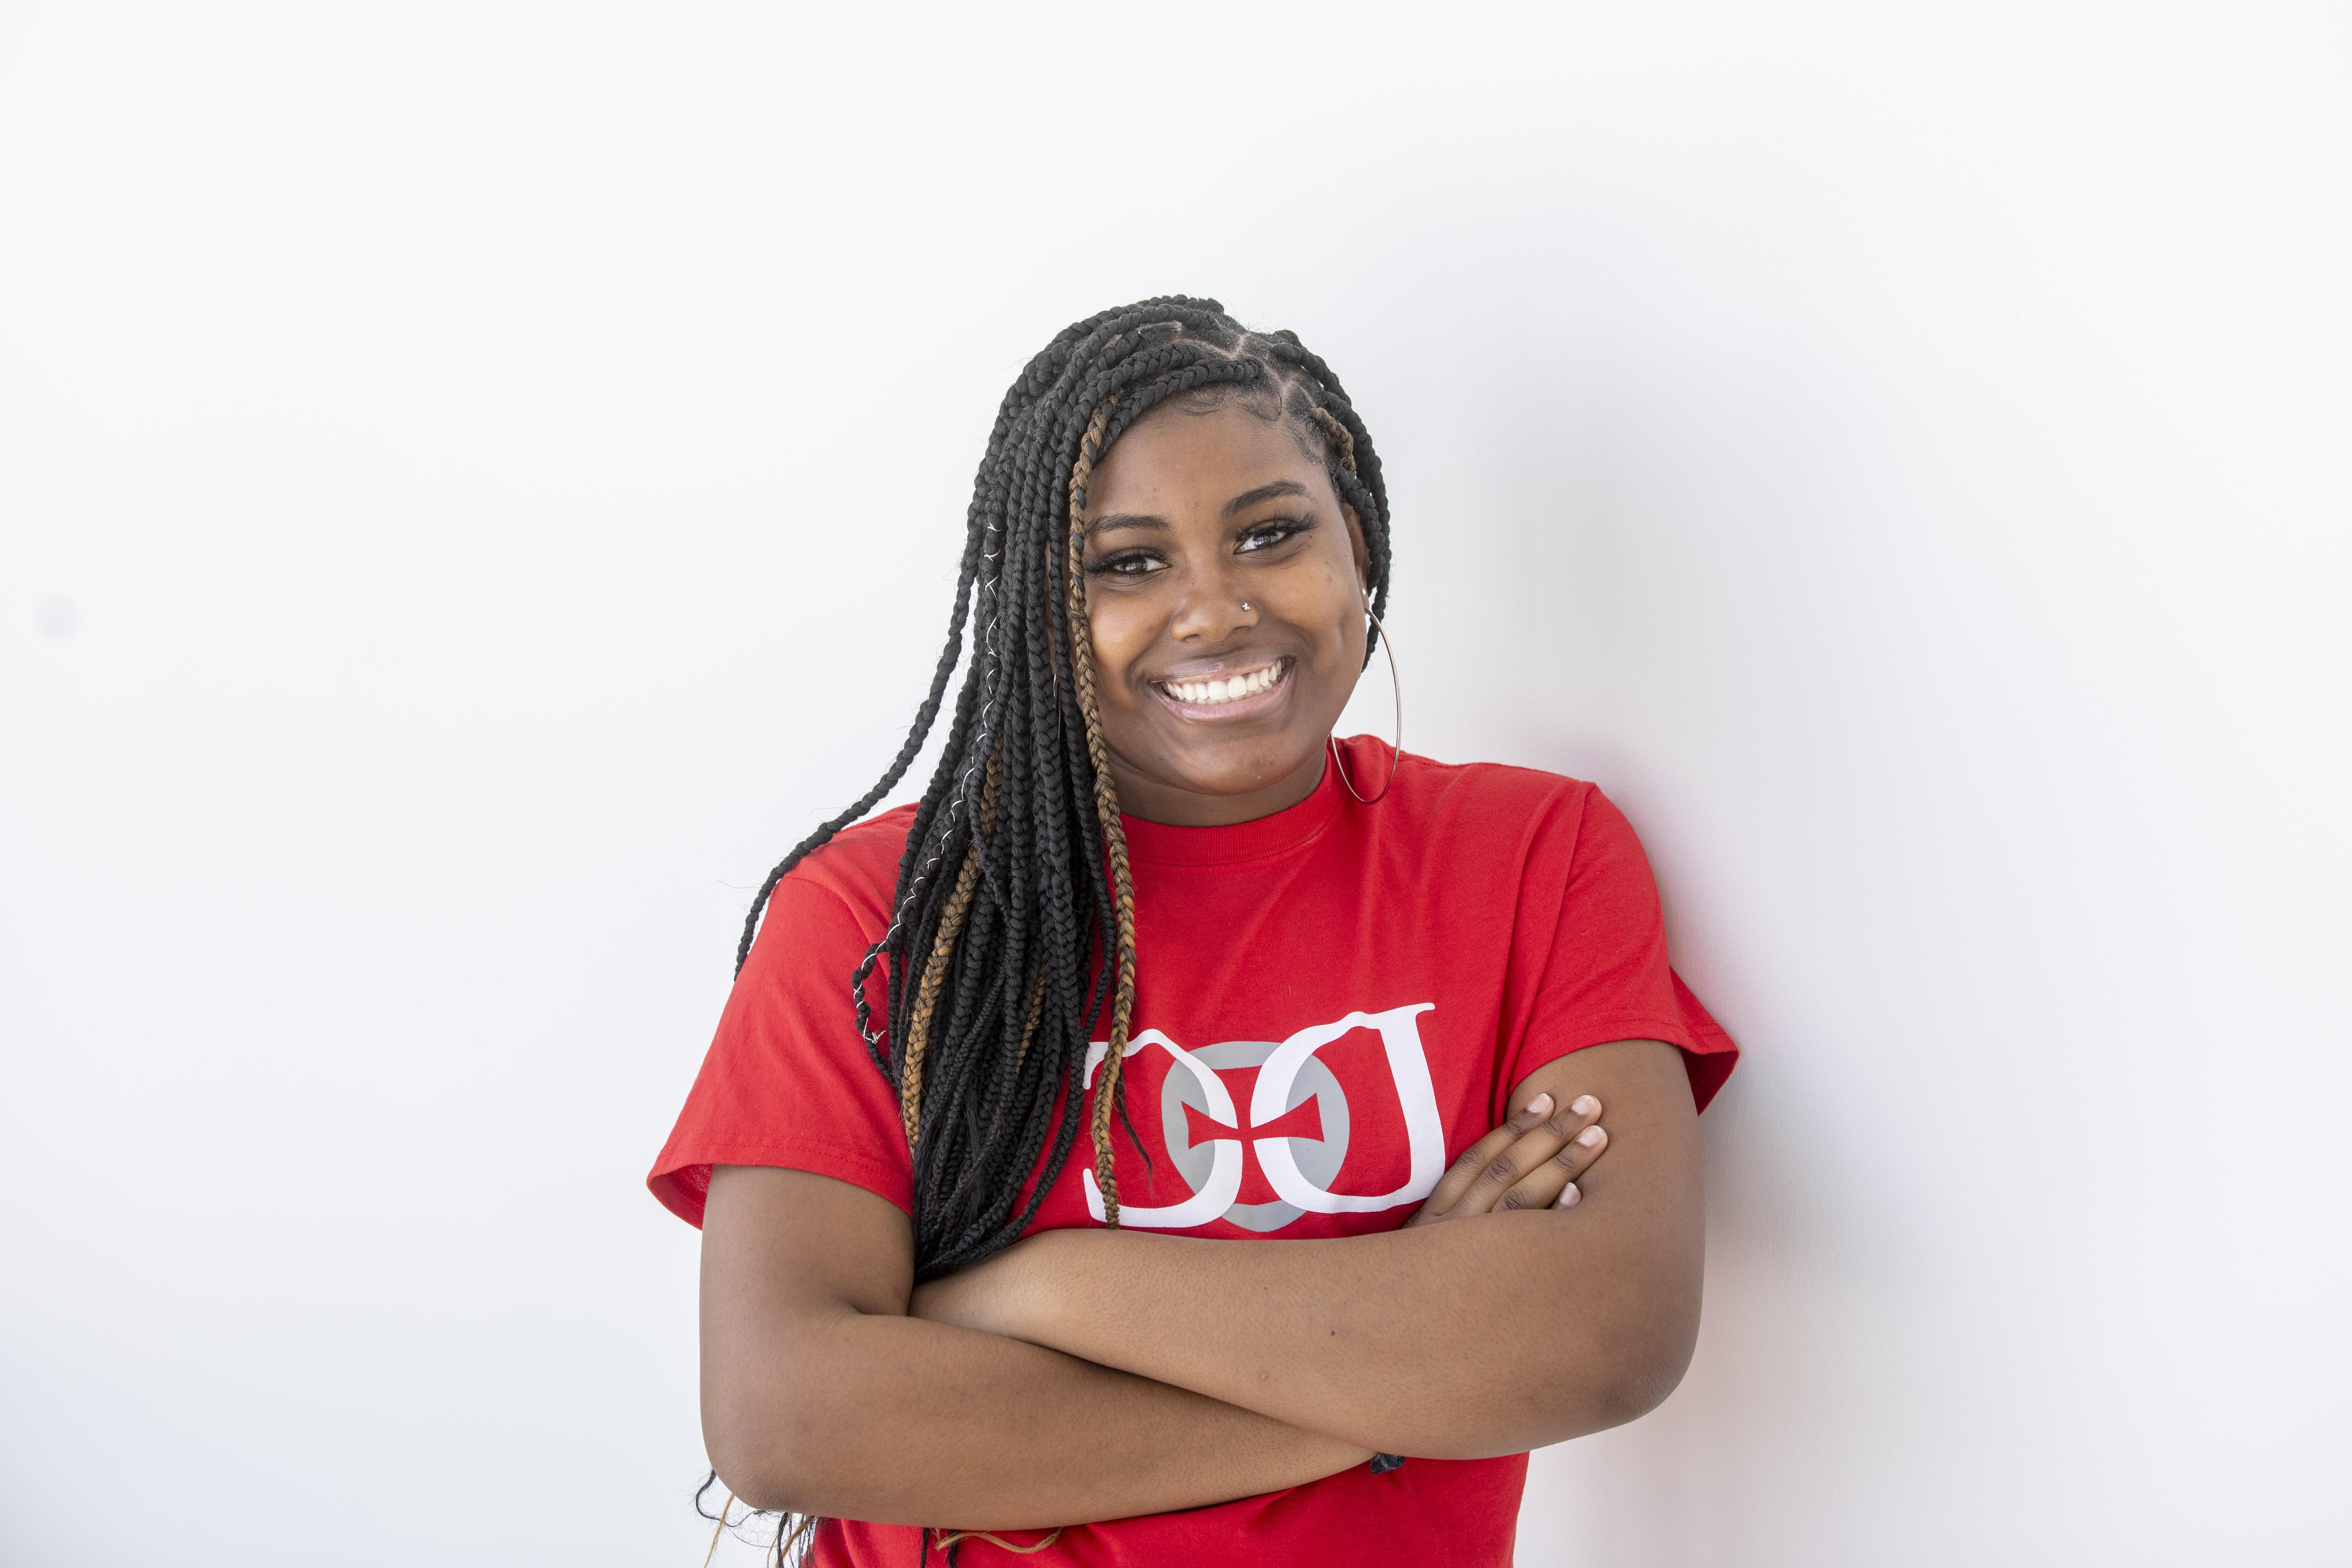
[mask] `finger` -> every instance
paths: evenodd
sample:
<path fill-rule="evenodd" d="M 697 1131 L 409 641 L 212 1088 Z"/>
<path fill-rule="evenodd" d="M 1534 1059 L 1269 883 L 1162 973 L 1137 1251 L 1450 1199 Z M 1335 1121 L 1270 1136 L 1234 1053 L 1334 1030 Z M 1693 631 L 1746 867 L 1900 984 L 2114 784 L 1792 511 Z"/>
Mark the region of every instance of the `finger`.
<path fill-rule="evenodd" d="M 1609 1139 L 1605 1128 L 1596 1121 L 1576 1131 L 1555 1152 L 1534 1167 L 1496 1203 L 1497 1210 L 1533 1209 L 1553 1206 L 1571 1207 L 1582 1198 L 1578 1181 L 1606 1151 Z"/>
<path fill-rule="evenodd" d="M 1553 1111 L 1492 1157 L 1475 1173 L 1461 1197 L 1447 1212 L 1447 1218 L 1493 1212 L 1517 1184 L 1538 1173 L 1601 1114 L 1599 1100 L 1588 1095 Z"/>
<path fill-rule="evenodd" d="M 1554 1108 L 1551 1095 L 1540 1093 L 1517 1114 L 1463 1152 L 1449 1168 L 1415 1216 L 1416 1221 L 1439 1217 L 1449 1213 L 1488 1163 L 1542 1122 Z"/>

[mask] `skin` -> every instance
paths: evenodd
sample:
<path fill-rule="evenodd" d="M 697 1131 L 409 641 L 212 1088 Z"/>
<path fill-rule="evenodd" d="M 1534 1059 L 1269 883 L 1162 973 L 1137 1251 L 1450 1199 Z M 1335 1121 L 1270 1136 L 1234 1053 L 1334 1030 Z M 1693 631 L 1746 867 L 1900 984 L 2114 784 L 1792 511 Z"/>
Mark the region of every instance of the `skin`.
<path fill-rule="evenodd" d="M 914 1289 L 908 1217 L 866 1190 L 814 1173 L 760 1167 L 715 1168 L 702 1236 L 702 1401 L 712 1465 L 736 1495 L 758 1506 L 888 1522 L 1035 1529 L 1213 1503 L 1316 1479 L 1385 1452 L 1444 1458 L 1507 1454 L 1630 1421 L 1672 1392 L 1696 1341 L 1703 1250 L 1696 1117 L 1678 1051 L 1652 1040 L 1580 1049 L 1538 1069 L 1513 1089 L 1510 1120 L 1458 1158 L 1412 1221 L 1396 1233 L 1271 1246 L 1107 1230 L 1060 1230 L 1026 1238 L 985 1264 Z M 1297 803 L 1320 781 L 1328 738 L 1364 659 L 1363 539 L 1316 456 L 1292 432 L 1233 403 L 1160 408 L 1127 432 L 1097 467 L 1088 494 L 1086 589 L 1103 730 L 1124 810 L 1186 826 L 1244 822 Z M 1182 700 L 1169 686 L 1271 668 L 1280 677 L 1265 693 L 1213 708 Z"/>
<path fill-rule="evenodd" d="M 1228 825 L 1268 815 L 1303 800 L 1320 782 L 1327 740 L 1351 692 L 1368 647 L 1363 590 L 1367 555 L 1356 516 L 1339 502 L 1321 459 L 1302 449 L 1292 426 L 1266 421 L 1229 402 L 1197 413 L 1190 403 L 1156 410 L 1118 441 L 1095 469 L 1087 498 L 1087 598 L 1102 726 L 1123 811 L 1151 820 L 1190 826 Z M 1205 709 L 1178 702 L 1164 683 L 1232 676 L 1277 661 L 1285 666 L 1280 685 L 1263 697 Z"/>
<path fill-rule="evenodd" d="M 1514 1099 L 1607 1097 L 1622 1148 L 1581 1183 L 1589 1196 L 1571 1212 L 1531 1205 L 1527 1213 L 1455 1211 L 1390 1234 L 1267 1245 L 1113 1231 L 1060 1230 L 1028 1238 L 986 1263 L 920 1288 L 914 1298 L 919 1315 L 1052 1347 L 1381 1451 L 1459 1460 L 1514 1453 L 1615 1426 L 1648 1411 L 1678 1383 L 1696 1337 L 1702 1247 L 1696 1121 L 1679 1052 L 1656 1041 L 1625 1041 L 1577 1052 L 1531 1074 Z M 1473 1168 L 1464 1184 L 1502 1192 L 1513 1171 L 1482 1177 Z"/>

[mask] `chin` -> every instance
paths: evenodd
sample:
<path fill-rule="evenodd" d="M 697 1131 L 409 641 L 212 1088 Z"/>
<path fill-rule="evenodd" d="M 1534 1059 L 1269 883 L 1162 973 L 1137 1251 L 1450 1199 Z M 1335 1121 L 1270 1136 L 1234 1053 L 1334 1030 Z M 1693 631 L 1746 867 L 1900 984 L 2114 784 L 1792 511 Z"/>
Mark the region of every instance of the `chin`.
<path fill-rule="evenodd" d="M 1173 750 L 1167 781 L 1175 786 L 1208 796 L 1237 797 L 1269 789 L 1289 778 L 1315 757 L 1317 747 L 1301 749 L 1294 742 L 1245 747 L 1187 748 Z"/>

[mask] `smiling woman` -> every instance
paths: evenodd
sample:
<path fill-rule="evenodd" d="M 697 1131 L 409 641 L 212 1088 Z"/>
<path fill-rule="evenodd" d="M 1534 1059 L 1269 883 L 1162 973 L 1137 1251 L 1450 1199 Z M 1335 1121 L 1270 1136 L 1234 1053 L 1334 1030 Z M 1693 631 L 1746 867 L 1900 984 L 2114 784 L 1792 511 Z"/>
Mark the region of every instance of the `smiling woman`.
<path fill-rule="evenodd" d="M 1092 469 L 1084 533 L 1087 616 L 1113 775 L 1122 805 L 1148 820 L 1202 826 L 1250 820 L 1297 804 L 1319 782 L 1325 747 L 1369 649 L 1367 552 L 1360 517 L 1340 501 L 1325 461 L 1320 430 L 1303 432 L 1274 408 L 1221 388 L 1184 394 L 1155 407 Z"/>
<path fill-rule="evenodd" d="M 1731 1068 L 1733 1046 L 1669 970 L 1654 887 L 1631 827 L 1591 784 L 1522 769 L 1438 763 L 1331 732 L 1374 646 L 1389 579 L 1387 500 L 1371 439 L 1335 375 L 1289 333 L 1248 333 L 1211 301 L 1163 298 L 1087 319 L 1060 333 L 1007 393 L 976 480 L 955 613 L 928 699 L 884 778 L 776 868 L 747 922 L 735 991 L 651 1188 L 703 1232 L 702 1407 L 713 1472 L 737 1498 L 786 1514 L 775 1549 L 828 1563 L 914 1563 L 975 1552 L 1069 1563 L 1509 1562 L 1527 1449 L 1633 1419 L 1672 1391 L 1696 1334 L 1702 1244 L 1695 1115 Z M 859 821 L 898 780 L 935 721 L 971 626 L 975 643 L 939 768 L 919 804 Z M 1346 769 L 1389 782 L 1365 797 Z"/>

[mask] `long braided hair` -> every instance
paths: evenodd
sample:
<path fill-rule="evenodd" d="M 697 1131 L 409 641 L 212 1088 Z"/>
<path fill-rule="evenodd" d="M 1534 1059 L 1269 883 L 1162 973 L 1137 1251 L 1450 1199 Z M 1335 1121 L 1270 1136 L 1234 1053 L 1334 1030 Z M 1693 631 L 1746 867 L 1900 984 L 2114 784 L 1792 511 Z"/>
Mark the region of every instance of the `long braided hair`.
<path fill-rule="evenodd" d="M 1108 1225 L 1118 1224 L 1111 1133 L 1136 988 L 1133 896 L 1124 835 L 1098 713 L 1081 566 L 1088 476 L 1104 453 L 1136 419 L 1171 396 L 1232 397 L 1263 417 L 1286 421 L 1325 466 L 1363 531 L 1374 614 L 1387 605 L 1390 557 L 1386 493 L 1373 443 L 1335 374 L 1290 331 L 1248 332 L 1213 300 L 1165 296 L 1096 315 L 1067 327 L 1031 361 L 1003 400 L 976 477 L 950 630 L 926 697 L 893 763 L 866 794 L 795 847 L 766 878 L 746 920 L 736 958 L 740 973 L 770 893 L 793 866 L 871 809 L 898 783 L 929 735 L 970 628 L 974 645 L 940 760 L 910 826 L 887 929 L 848 979 L 848 1000 L 876 1066 L 897 1089 L 914 1166 L 914 1260 L 919 1281 L 982 1261 L 1019 1237 L 1059 1175 L 1076 1137 L 1090 1035 L 1108 1002 L 1108 1042 L 1086 1121 Z M 875 1028 L 867 981 L 887 959 L 887 1030 Z M 1045 1164 L 1025 1206 L 1013 1208 L 1043 1151 Z"/>
<path fill-rule="evenodd" d="M 1249 332 L 1213 300 L 1169 296 L 1099 313 L 1067 327 L 1029 363 L 1003 398 L 976 476 L 950 630 L 926 696 L 893 763 L 863 796 L 802 842 L 767 876 L 747 916 L 735 962 L 740 975 L 771 893 L 794 865 L 874 807 L 898 783 L 927 742 L 971 631 L 974 646 L 940 763 L 910 825 L 887 931 L 847 977 L 848 1002 L 877 1068 L 896 1087 L 913 1163 L 914 1277 L 923 1281 L 982 1261 L 1019 1238 L 1058 1177 L 1085 1121 L 1108 1225 L 1119 1222 L 1111 1133 L 1135 995 L 1134 889 L 1098 710 L 1082 570 L 1086 496 L 1094 465 L 1133 422 L 1169 398 L 1233 400 L 1265 419 L 1283 421 L 1320 459 L 1363 532 L 1373 613 L 1386 606 L 1391 557 L 1386 492 L 1374 444 L 1335 374 L 1290 331 Z M 1107 1005 L 1109 1032 L 1090 1108 L 1084 1104 L 1090 1037 Z M 887 1028 L 876 1028 L 868 983 L 886 962 Z M 806 1545 L 815 1521 L 796 1517 L 775 1546 Z M 1014 1207 L 1042 1153 L 1044 1165 L 1027 1204 Z"/>

